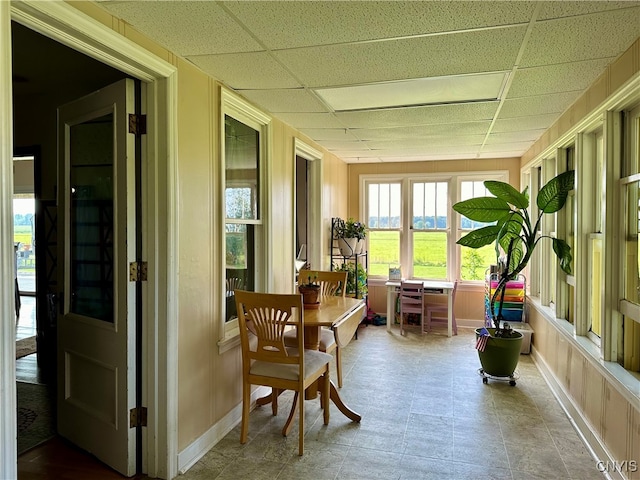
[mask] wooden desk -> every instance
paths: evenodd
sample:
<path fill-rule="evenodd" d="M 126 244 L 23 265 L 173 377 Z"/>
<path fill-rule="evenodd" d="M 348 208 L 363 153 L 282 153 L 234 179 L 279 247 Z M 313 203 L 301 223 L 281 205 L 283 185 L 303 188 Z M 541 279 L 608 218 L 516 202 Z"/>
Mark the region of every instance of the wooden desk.
<path fill-rule="evenodd" d="M 323 299 L 319 309 L 304 309 L 304 342 L 305 348 L 319 350 L 320 327 L 332 327 L 336 336 L 336 341 L 341 348 L 347 345 L 355 333 L 365 313 L 366 305 L 364 299 L 356 299 L 349 297 L 330 296 Z M 360 422 L 362 416 L 352 410 L 343 402 L 332 379 L 330 385 L 330 399 L 344 415 L 356 422 Z M 263 405 L 271 402 L 271 394 L 258 400 L 257 405 Z"/>
<path fill-rule="evenodd" d="M 425 280 L 423 282 L 425 290 L 425 294 L 447 295 L 448 299 L 448 329 L 447 333 L 450 338 L 452 335 L 453 309 L 453 294 L 454 282 L 439 281 L 433 281 Z M 395 301 L 400 285 L 400 281 L 388 281 L 384 284 L 387 288 L 387 330 L 390 331 L 391 327 L 391 319 L 395 318 Z"/>

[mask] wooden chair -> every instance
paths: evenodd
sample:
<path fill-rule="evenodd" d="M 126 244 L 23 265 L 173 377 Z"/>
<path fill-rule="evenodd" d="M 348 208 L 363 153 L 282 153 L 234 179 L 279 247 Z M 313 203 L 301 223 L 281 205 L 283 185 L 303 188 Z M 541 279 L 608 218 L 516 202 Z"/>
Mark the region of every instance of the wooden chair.
<path fill-rule="evenodd" d="M 339 272 L 333 271 L 301 270 L 299 273 L 299 283 L 307 283 L 310 279 L 320 285 L 320 297 L 327 296 L 338 295 L 344 297 L 346 296 L 346 285 L 348 272 L 344 271 Z M 322 328 L 320 336 L 320 351 L 331 354 L 336 350 L 336 368 L 338 383 L 339 388 L 343 386 L 342 375 L 341 348 L 336 340 L 335 331 L 327 328 Z M 285 335 L 285 344 L 292 347 L 296 341 L 296 337 L 295 330 L 289 330 Z"/>
<path fill-rule="evenodd" d="M 402 336 L 404 333 L 403 323 L 405 314 L 417 313 L 421 315 L 421 330 L 424 330 L 424 285 L 422 281 L 404 280 L 406 281 L 401 281 L 400 290 L 400 332 Z"/>
<path fill-rule="evenodd" d="M 242 279 L 238 277 L 231 277 L 226 279 L 226 296 L 231 298 L 234 294 L 234 290 L 239 289 L 244 289 L 244 283 Z"/>
<path fill-rule="evenodd" d="M 426 309 L 426 321 L 427 331 L 430 332 L 432 324 L 437 323 L 443 323 L 448 326 L 448 303 L 443 304 L 427 304 Z M 457 326 L 455 316 L 455 309 L 452 313 L 452 330 L 454 335 L 457 335 Z M 455 281 L 452 293 L 452 305 L 455 306 L 456 290 L 457 292 L 458 281 Z M 424 332 L 424 322 L 423 324 L 423 334 Z M 435 317 L 434 314 L 440 314 Z"/>
<path fill-rule="evenodd" d="M 259 293 L 236 290 L 235 295 L 240 331 L 242 354 L 243 395 L 241 435 L 240 440 L 241 444 L 247 443 L 251 395 L 251 385 L 260 385 L 269 386 L 273 388 L 272 401 L 276 403 L 278 390 L 293 390 L 295 394 L 292 408 L 282 432 L 284 436 L 288 434 L 295 411 L 299 409 L 299 456 L 304 454 L 304 391 L 321 378 L 321 401 L 324 408 L 324 425 L 329 423 L 329 394 L 330 390 L 329 363 L 331 355 L 318 351 L 304 349 L 304 312 L 301 295 L 292 294 L 277 294 Z M 285 347 L 284 334 L 287 325 L 295 324 L 297 332 L 296 347 Z M 274 415 L 278 409 L 274 405 Z"/>

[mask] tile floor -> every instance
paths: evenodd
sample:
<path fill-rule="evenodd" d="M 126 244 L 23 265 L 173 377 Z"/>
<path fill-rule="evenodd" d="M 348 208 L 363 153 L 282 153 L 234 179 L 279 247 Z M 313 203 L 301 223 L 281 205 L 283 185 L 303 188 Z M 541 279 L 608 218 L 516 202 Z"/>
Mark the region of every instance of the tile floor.
<path fill-rule="evenodd" d="M 343 351 L 344 385 L 340 392 L 344 401 L 362 416 L 361 424 L 351 422 L 332 405 L 330 425 L 324 426 L 318 401 L 306 401 L 305 456 L 297 456 L 297 420 L 288 438 L 283 438 L 280 432 L 288 414 L 292 395 L 282 394 L 278 416 L 272 417 L 270 406 L 258 407 L 250 416 L 249 440 L 245 446 L 239 443 L 239 425 L 235 428 L 179 479 L 185 480 L 216 479 L 322 480 L 339 479 L 438 479 L 499 479 L 522 480 L 545 479 L 603 479 L 593 459 L 528 355 L 522 355 L 518 368 L 519 378 L 514 388 L 505 382 L 490 380 L 485 386 L 477 372 L 479 366 L 472 329 L 459 328 L 459 335 L 452 338 L 437 334 L 422 335 L 410 331 L 406 337 L 400 336 L 396 326 L 388 334 L 385 326 L 360 327 L 358 337 Z"/>

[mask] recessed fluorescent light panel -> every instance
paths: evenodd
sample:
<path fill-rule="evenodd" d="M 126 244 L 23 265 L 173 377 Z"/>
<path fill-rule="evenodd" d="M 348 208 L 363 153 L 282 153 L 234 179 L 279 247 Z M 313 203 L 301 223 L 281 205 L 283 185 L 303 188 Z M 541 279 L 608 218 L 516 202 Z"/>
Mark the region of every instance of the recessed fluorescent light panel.
<path fill-rule="evenodd" d="M 487 101 L 495 101 L 499 98 L 507 79 L 508 72 L 425 78 L 336 88 L 316 89 L 317 94 L 336 111 L 348 111 L 393 108 L 412 106 L 433 105 Z"/>

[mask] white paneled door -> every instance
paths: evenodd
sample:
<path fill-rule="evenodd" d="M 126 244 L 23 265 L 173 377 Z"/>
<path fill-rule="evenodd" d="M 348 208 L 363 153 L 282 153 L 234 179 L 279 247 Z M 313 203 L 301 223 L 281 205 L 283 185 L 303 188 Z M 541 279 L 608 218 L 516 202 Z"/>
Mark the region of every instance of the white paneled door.
<path fill-rule="evenodd" d="M 59 183 L 58 234 L 61 307 L 58 324 L 58 391 L 57 414 L 59 434 L 90 453 L 122 474 L 130 476 L 136 473 L 136 428 L 130 425 L 130 411 L 136 407 L 136 283 L 130 280 L 129 265 L 136 260 L 136 227 L 135 136 L 129 132 L 129 113 L 134 113 L 134 82 L 128 78 L 59 108 L 58 113 Z"/>

